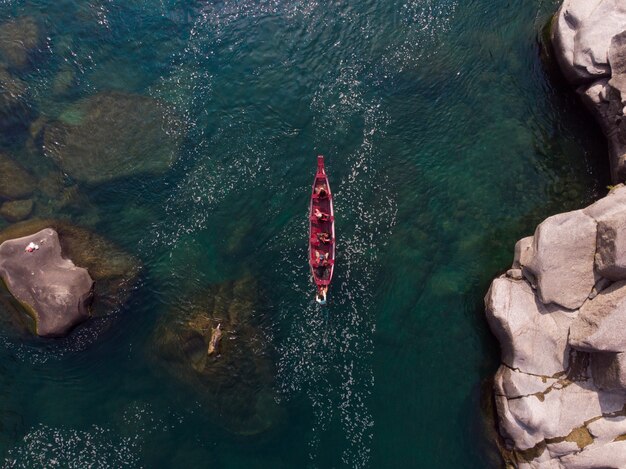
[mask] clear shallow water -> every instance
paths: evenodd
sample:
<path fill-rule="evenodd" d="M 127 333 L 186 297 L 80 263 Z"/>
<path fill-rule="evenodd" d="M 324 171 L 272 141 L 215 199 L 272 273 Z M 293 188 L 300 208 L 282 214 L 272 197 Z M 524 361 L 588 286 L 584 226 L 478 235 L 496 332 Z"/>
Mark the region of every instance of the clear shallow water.
<path fill-rule="evenodd" d="M 30 1 L 0 0 L 0 21 L 31 14 L 42 23 L 47 39 L 34 69 L 21 75 L 31 91 L 30 105 L 38 115 L 55 120 L 76 100 L 109 89 L 141 94 L 172 104 L 185 125 L 184 140 L 174 167 L 162 176 L 139 175 L 95 187 L 80 185 L 88 200 L 83 206 L 54 214 L 91 228 L 139 256 L 144 266 L 140 283 L 128 303 L 109 320 L 98 320 L 63 341 L 24 340 L 6 324 L 0 333 L 0 452 L 7 467 L 120 467 L 448 467 L 481 468 L 498 466 L 481 411 L 481 396 L 495 370 L 499 353 L 483 319 L 482 299 L 491 278 L 509 266 L 515 240 L 532 232 L 536 223 L 549 214 L 580 207 L 604 192 L 607 171 L 602 138 L 561 81 L 541 62 L 539 34 L 558 2 L 427 1 L 335 3 L 272 1 L 179 2 L 162 0 Z M 253 273 L 262 286 L 262 328 L 273 347 L 276 391 L 287 418 L 269 434 L 246 438 L 229 435 L 194 392 L 155 368 L 153 334 L 159 318 L 211 285 Z M 330 307 L 315 307 L 306 262 L 306 208 L 316 153 L 326 154 L 337 209 L 338 257 Z M 47 162 L 17 134 L 2 147 L 34 171 Z M 54 93 L 55 80 L 63 69 L 73 72 L 74 84 L 63 93 Z"/>

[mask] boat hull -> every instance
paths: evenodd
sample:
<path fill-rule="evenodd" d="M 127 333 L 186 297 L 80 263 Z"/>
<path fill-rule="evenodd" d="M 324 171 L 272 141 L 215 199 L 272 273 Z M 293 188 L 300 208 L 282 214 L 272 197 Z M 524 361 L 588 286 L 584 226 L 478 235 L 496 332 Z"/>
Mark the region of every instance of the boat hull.
<path fill-rule="evenodd" d="M 335 226 L 333 202 L 333 197 L 325 170 L 323 155 L 318 157 L 318 164 L 311 195 L 309 215 L 309 262 L 314 283 L 317 287 L 318 295 L 322 288 L 328 288 L 332 280 L 334 272 L 336 239 L 335 238 Z M 323 233 L 327 234 L 328 241 L 326 242 L 319 236 Z M 318 194 L 320 186 L 325 189 L 326 194 Z M 321 211 L 323 217 L 318 216 Z"/>

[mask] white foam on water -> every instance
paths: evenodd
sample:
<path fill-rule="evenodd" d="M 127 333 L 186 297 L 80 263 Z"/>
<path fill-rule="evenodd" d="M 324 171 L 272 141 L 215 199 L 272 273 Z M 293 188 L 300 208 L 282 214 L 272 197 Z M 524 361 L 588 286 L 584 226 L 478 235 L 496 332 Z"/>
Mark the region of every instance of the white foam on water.
<path fill-rule="evenodd" d="M 451 31 L 452 21 L 455 16 L 458 5 L 458 0 L 411 0 L 403 3 L 395 12 L 395 19 L 397 26 L 402 29 L 403 34 L 396 34 L 394 39 L 399 37 L 399 41 L 393 40 L 385 50 L 384 59 L 385 67 L 393 71 L 401 72 L 407 69 L 422 67 L 425 60 L 431 58 L 438 53 L 439 48 L 446 35 Z"/>
<path fill-rule="evenodd" d="M 121 437 L 115 434 L 112 430 L 95 425 L 88 430 L 82 430 L 53 427 L 41 424 L 29 431 L 15 447 L 9 450 L 2 468 L 30 468 L 34 467 L 79 469 L 88 468 L 139 467 L 139 437 Z"/>
<path fill-rule="evenodd" d="M 340 229 L 337 234 L 337 267 L 329 307 L 318 308 L 313 301 L 314 286 L 309 282 L 306 252 L 306 219 L 291 224 L 277 244 L 290 246 L 302 239 L 302 248 L 299 254 L 290 249 L 283 253 L 279 266 L 289 272 L 294 280 L 292 287 L 303 300 L 294 304 L 286 301 L 279 305 L 280 321 L 291 325 L 286 338 L 279 348 L 278 381 L 283 400 L 304 393 L 313 410 L 314 420 L 309 436 L 309 458 L 314 465 L 322 451 L 319 446 L 322 436 L 332 426 L 340 425 L 344 441 L 335 443 L 342 448 L 342 462 L 351 467 L 366 467 L 369 463 L 374 421 L 368 403 L 375 382 L 371 363 L 375 325 L 375 312 L 372 308 L 380 250 L 395 225 L 396 204 L 392 194 L 388 191 L 380 166 L 375 140 L 383 133 L 388 121 L 378 102 L 365 102 L 358 77 L 363 68 L 359 63 L 341 69 L 336 82 L 321 89 L 312 105 L 319 118 L 320 127 L 333 126 L 342 127 L 355 114 L 365 116 L 361 145 L 352 154 L 335 156 L 348 162 L 348 172 L 340 180 L 333 183 L 336 215 Z M 336 105 L 329 109 L 323 105 L 330 99 L 328 95 L 341 97 Z"/>
<path fill-rule="evenodd" d="M 145 449 L 144 444 L 153 435 L 159 437 L 170 433 L 186 423 L 184 416 L 168 407 L 158 409 L 158 415 L 152 404 L 142 401 L 132 401 L 124 408 L 120 416 L 120 425 L 115 427 L 102 426 L 96 424 L 82 429 L 62 427 L 40 424 L 35 426 L 7 452 L 5 459 L 1 464 L 3 468 L 30 468 L 34 467 L 83 469 L 87 468 L 142 467 L 142 453 Z"/>

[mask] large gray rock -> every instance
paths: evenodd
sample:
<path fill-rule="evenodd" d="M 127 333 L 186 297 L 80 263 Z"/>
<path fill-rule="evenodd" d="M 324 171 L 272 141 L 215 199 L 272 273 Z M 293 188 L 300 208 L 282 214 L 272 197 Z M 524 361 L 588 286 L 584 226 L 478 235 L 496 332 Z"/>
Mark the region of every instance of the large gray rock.
<path fill-rule="evenodd" d="M 594 271 L 594 259 L 596 244 L 596 223 L 594 219 L 587 215 L 582 210 L 578 210 L 552 216 L 542 222 L 535 231 L 533 245 L 533 257 L 526 267 L 536 280 L 539 297 L 544 304 L 554 303 L 572 310 L 580 307 L 587 298 L 598 278 Z"/>
<path fill-rule="evenodd" d="M 577 87 L 583 101 L 598 121 L 609 141 L 609 154 L 613 181 L 617 182 L 626 179 L 626 128 L 622 122 L 626 88 L 626 4 L 621 0 L 565 0 L 554 19 L 552 42 L 558 62 L 567 79 Z"/>
<path fill-rule="evenodd" d="M 529 264 L 532 259 L 533 255 L 533 237 L 529 236 L 521 239 L 516 243 L 514 250 L 514 259 L 512 267 L 515 268 L 521 268 Z"/>
<path fill-rule="evenodd" d="M 13 296 L 35 320 L 36 334 L 45 337 L 58 337 L 66 335 L 72 328 L 89 317 L 89 306 L 91 302 L 94 283 L 86 269 L 76 266 L 71 260 L 63 258 L 58 235 L 53 229 L 47 228 L 32 235 L 3 242 L 0 246 L 0 276 Z M 25 249 L 32 242 L 40 247 L 29 253 Z"/>
<path fill-rule="evenodd" d="M 554 307 L 548 307 L 537 300 L 531 287 L 524 281 L 518 281 L 503 277 L 494 280 L 485 298 L 487 318 L 491 329 L 498 339 L 502 348 L 502 361 L 509 367 L 527 373 L 549 377 L 563 373 L 567 367 L 569 355 L 567 341 L 568 329 L 576 314 Z"/>
<path fill-rule="evenodd" d="M 614 281 L 594 274 L 594 263 L 604 273 L 615 278 L 620 272 L 622 255 L 621 238 L 622 222 L 626 217 L 626 188 L 619 184 L 604 198 L 582 210 L 550 217 L 538 227 L 533 238 L 525 238 L 516 244 L 513 270 L 523 269 L 525 279 L 517 280 L 504 276 L 494 280 L 485 299 L 488 323 L 501 344 L 503 364 L 495 375 L 494 390 L 499 432 L 502 438 L 504 459 L 513 467 L 535 469 L 556 468 L 560 469 L 626 467 L 626 452 L 622 443 L 626 430 L 626 336 L 626 280 Z M 594 257 L 597 242 L 599 254 Z"/>
<path fill-rule="evenodd" d="M 626 29 L 626 4 L 621 0 L 565 0 L 558 11 L 553 28 L 553 44 L 558 61 L 563 72 L 572 83 L 584 83 L 598 78 L 610 76 L 610 69 L 608 59 L 608 51 L 612 38 Z"/>
<path fill-rule="evenodd" d="M 595 351 L 610 352 L 626 352 L 626 281 L 620 281 L 613 284 L 601 292 L 593 299 L 586 302 L 580 309 L 578 317 L 571 323 L 569 338 L 569 344 L 579 350 L 591 352 Z"/>

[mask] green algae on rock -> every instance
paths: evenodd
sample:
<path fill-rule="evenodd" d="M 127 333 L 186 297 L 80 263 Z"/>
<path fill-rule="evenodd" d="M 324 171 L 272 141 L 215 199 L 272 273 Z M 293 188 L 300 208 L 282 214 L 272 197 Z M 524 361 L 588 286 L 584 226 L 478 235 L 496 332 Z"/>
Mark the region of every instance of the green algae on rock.
<path fill-rule="evenodd" d="M 56 220 L 34 219 L 11 225 L 0 233 L 0 244 L 6 240 L 23 237 L 37 232 L 46 228 L 53 228 L 58 234 L 62 249 L 63 255 L 73 260 L 76 265 L 86 268 L 95 282 L 95 293 L 92 309 L 94 316 L 102 316 L 116 309 L 126 301 L 137 279 L 140 268 L 140 262 L 135 258 L 122 250 L 106 239 L 84 228 L 72 225 L 64 221 Z"/>
<path fill-rule="evenodd" d="M 56 122 L 46 125 L 43 139 L 44 153 L 51 158 L 71 177 L 86 183 L 96 184 L 141 173 L 161 173 L 169 169 L 176 159 L 182 134 L 179 121 L 168 106 L 161 102 L 145 96 L 115 92 L 103 92 L 79 101 L 64 112 Z"/>
<path fill-rule="evenodd" d="M 155 332 L 154 339 L 159 365 L 180 380 L 194 387 L 200 394 L 202 400 L 225 428 L 238 435 L 256 435 L 273 428 L 281 418 L 282 410 L 276 402 L 273 387 L 273 365 L 269 355 L 267 342 L 255 321 L 255 308 L 258 303 L 258 283 L 249 276 L 239 280 L 226 282 L 209 288 L 197 301 L 173 311 L 162 319 Z"/>
<path fill-rule="evenodd" d="M 0 25 L 0 54 L 12 68 L 19 70 L 25 69 L 29 66 L 32 56 L 40 46 L 42 41 L 42 37 L 38 23 L 33 17 L 27 16 Z"/>
<path fill-rule="evenodd" d="M 12 200 L 26 198 L 32 194 L 35 188 L 36 182 L 33 176 L 18 164 L 5 154 L 0 152 L 0 198 L 8 199 Z"/>

